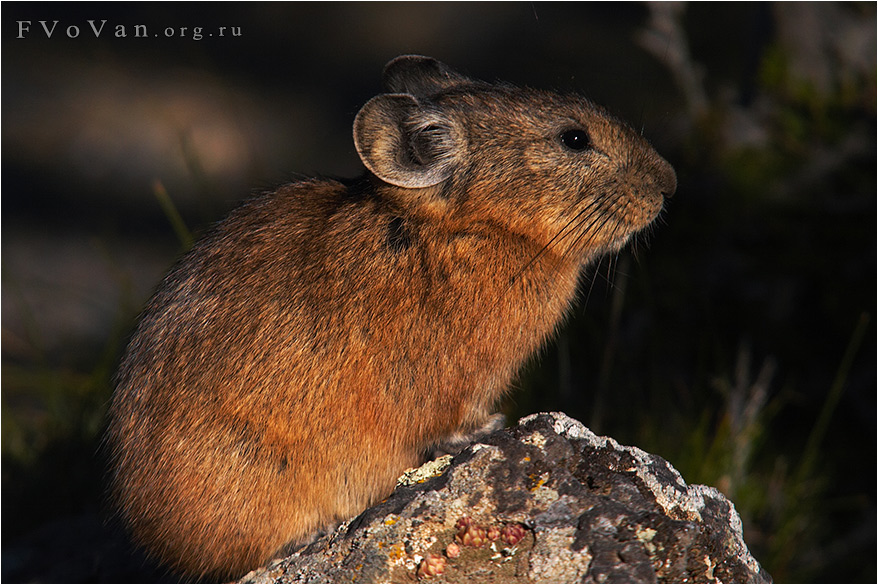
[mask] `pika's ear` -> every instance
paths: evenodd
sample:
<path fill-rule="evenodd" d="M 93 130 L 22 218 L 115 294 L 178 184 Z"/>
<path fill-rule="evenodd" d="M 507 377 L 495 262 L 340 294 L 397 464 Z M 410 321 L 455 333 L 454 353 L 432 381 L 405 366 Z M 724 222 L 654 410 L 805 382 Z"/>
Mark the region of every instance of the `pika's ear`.
<path fill-rule="evenodd" d="M 475 83 L 473 80 L 456 72 L 443 63 L 429 57 L 416 55 L 402 55 L 392 60 L 386 64 L 383 74 L 383 84 L 387 93 L 407 93 L 419 97 L 426 97 L 451 87 Z"/>
<path fill-rule="evenodd" d="M 456 147 L 453 124 L 436 110 L 425 107 L 413 96 L 408 94 L 382 94 L 372 99 L 364 105 L 355 118 L 353 132 L 355 146 L 364 165 L 381 180 L 400 187 L 411 188 L 420 188 L 432 186 L 444 181 L 450 176 L 455 165 L 459 149 Z"/>

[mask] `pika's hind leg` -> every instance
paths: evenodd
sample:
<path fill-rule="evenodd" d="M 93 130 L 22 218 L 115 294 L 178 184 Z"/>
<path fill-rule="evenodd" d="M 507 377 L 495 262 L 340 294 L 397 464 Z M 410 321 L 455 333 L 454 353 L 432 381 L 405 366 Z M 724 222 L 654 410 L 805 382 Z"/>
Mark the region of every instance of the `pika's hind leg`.
<path fill-rule="evenodd" d="M 339 526 L 340 522 L 336 521 L 325 525 L 309 534 L 291 541 L 276 551 L 272 556 L 274 560 L 288 556 L 295 552 L 312 544 L 324 536 L 333 532 Z"/>
<path fill-rule="evenodd" d="M 487 417 L 484 423 L 478 428 L 468 432 L 456 432 L 429 448 L 426 452 L 426 456 L 425 461 L 429 461 L 447 454 L 455 455 L 472 443 L 493 432 L 501 429 L 505 427 L 506 417 L 501 413 L 496 413 Z"/>

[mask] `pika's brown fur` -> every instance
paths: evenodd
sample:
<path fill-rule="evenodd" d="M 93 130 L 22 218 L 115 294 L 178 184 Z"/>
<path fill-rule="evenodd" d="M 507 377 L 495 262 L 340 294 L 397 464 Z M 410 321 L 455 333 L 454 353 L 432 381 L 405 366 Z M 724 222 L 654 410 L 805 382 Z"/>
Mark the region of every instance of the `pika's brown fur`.
<path fill-rule="evenodd" d="M 427 57 L 405 56 L 390 62 L 385 70 L 386 91 L 363 106 L 354 123 L 355 146 L 369 172 L 358 181 L 307 180 L 245 202 L 188 252 L 169 274 L 147 306 L 119 369 L 107 436 L 111 457 L 111 492 L 135 540 L 162 561 L 191 576 L 229 577 L 242 574 L 325 526 L 355 515 L 390 492 L 398 475 L 444 439 L 482 427 L 524 361 L 550 337 L 571 304 L 581 269 L 599 254 L 615 250 L 654 219 L 677 184 L 673 170 L 640 135 L 582 97 L 476 82 Z"/>

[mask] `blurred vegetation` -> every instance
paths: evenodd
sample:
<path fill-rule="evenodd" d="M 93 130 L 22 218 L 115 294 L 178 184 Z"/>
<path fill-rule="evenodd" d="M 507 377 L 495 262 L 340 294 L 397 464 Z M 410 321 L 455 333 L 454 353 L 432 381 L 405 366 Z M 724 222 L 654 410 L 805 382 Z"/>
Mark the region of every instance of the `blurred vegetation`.
<path fill-rule="evenodd" d="M 3 36 L 3 311 L 2 422 L 3 581 L 157 579 L 138 559 L 125 566 L 101 525 L 102 466 L 96 454 L 114 369 L 144 301 L 172 261 L 196 234 L 246 194 L 291 179 L 290 172 L 359 173 L 348 130 L 358 106 L 377 91 L 380 68 L 394 54 L 429 53 L 475 76 L 583 91 L 636 125 L 678 169 L 679 189 L 656 226 L 625 251 L 590 268 L 582 280 L 581 300 L 555 342 L 530 364 L 504 408 L 512 419 L 539 410 L 563 410 L 600 432 L 667 458 L 689 482 L 715 485 L 731 497 L 744 521 L 746 542 L 776 581 L 873 582 L 876 578 L 875 474 L 860 471 L 875 460 L 876 416 L 876 147 L 875 4 L 365 4 L 221 5 L 45 6 L 3 3 L 4 27 L 22 18 L 84 24 L 86 17 L 158 26 L 240 25 L 246 34 L 236 41 L 73 39 Z M 64 549 L 65 573 L 54 573 L 41 556 Z M 74 244 L 80 256 L 65 256 Z"/>

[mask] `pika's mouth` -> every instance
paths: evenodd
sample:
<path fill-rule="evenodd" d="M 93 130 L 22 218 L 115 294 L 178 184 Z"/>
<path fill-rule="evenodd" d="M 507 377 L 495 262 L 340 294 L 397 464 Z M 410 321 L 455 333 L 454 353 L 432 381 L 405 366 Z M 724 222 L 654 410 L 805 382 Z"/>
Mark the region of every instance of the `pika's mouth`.
<path fill-rule="evenodd" d="M 627 227 L 628 235 L 644 228 L 653 222 L 662 210 L 665 199 L 671 197 L 675 193 L 677 184 L 675 170 L 662 158 L 655 154 L 646 172 L 630 173 L 616 194 L 610 196 L 607 211 L 613 214 L 618 222 Z M 627 234 L 623 241 L 627 240 Z"/>
<path fill-rule="evenodd" d="M 605 253 L 618 252 L 628 243 L 631 237 L 645 229 L 659 216 L 664 204 L 664 194 L 654 188 L 646 189 L 628 186 L 628 188 L 607 195 L 598 207 L 598 211 L 588 220 L 580 224 L 581 235 L 577 238 L 580 251 L 589 259 Z"/>
<path fill-rule="evenodd" d="M 664 203 L 663 195 L 653 190 L 646 192 L 638 192 L 630 193 L 622 198 L 622 204 L 618 206 L 615 214 L 618 221 L 628 227 L 631 232 L 639 231 L 652 223 L 661 211 Z"/>

